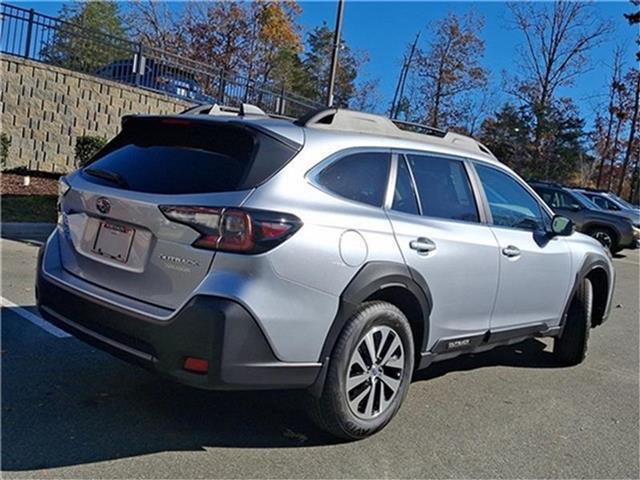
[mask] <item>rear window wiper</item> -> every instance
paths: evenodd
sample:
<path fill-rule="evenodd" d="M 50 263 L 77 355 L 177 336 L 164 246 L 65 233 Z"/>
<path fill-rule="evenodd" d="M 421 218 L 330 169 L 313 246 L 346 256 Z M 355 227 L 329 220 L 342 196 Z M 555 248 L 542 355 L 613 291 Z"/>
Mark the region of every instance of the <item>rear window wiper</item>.
<path fill-rule="evenodd" d="M 109 181 L 118 185 L 124 188 L 128 188 L 128 183 L 120 174 L 106 170 L 94 168 L 84 168 L 83 172 L 94 177 Z"/>

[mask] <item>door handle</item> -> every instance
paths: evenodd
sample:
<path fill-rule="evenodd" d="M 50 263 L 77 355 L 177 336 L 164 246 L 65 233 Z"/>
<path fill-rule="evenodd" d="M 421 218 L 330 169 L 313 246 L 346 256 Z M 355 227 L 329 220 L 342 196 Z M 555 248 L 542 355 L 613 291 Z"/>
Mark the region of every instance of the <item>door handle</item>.
<path fill-rule="evenodd" d="M 420 237 L 415 240 L 410 241 L 410 248 L 415 250 L 419 253 L 428 253 L 436 249 L 436 245 L 431 239 Z"/>
<path fill-rule="evenodd" d="M 512 245 L 510 245 L 502 249 L 502 254 L 510 258 L 516 257 L 520 256 L 521 252 L 518 248 Z"/>

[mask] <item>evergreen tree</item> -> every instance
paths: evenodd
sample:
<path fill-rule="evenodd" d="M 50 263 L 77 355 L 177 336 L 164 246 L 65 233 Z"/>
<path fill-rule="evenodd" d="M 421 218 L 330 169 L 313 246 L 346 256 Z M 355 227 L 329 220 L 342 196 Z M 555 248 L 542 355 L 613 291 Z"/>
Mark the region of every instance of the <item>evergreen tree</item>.
<path fill-rule="evenodd" d="M 334 32 L 324 22 L 322 25 L 313 29 L 308 35 L 308 50 L 304 56 L 303 67 L 307 75 L 309 84 L 307 94 L 316 101 L 323 102 L 326 98 L 329 80 L 331 59 L 333 48 Z M 345 42 L 341 39 L 338 65 L 336 73 L 334 96 L 334 105 L 340 107 L 346 107 L 354 96 L 356 92 L 355 80 L 357 76 L 358 69 L 361 65 L 354 53 Z"/>
<path fill-rule="evenodd" d="M 575 173 L 581 170 L 585 162 L 592 163 L 593 159 L 589 154 L 585 143 L 584 120 L 579 117 L 576 107 L 570 99 L 562 98 L 549 104 L 543 132 L 538 131 L 535 113 L 530 106 L 524 105 L 516 107 L 508 103 L 492 117 L 486 119 L 481 127 L 480 139 L 496 155 L 498 159 L 516 170 L 525 178 L 580 183 L 581 179 L 576 182 Z M 539 159 L 535 143 L 536 135 L 543 135 L 546 147 L 547 161 L 543 162 Z"/>
<path fill-rule="evenodd" d="M 109 0 L 97 0 L 79 3 L 64 4 L 60 12 L 60 18 L 66 22 L 55 34 L 51 40 L 42 50 L 41 54 L 43 59 L 48 62 L 66 68 L 91 72 L 119 58 L 128 55 L 128 51 L 123 51 L 120 39 L 125 38 L 126 34 L 120 15 L 117 2 Z"/>

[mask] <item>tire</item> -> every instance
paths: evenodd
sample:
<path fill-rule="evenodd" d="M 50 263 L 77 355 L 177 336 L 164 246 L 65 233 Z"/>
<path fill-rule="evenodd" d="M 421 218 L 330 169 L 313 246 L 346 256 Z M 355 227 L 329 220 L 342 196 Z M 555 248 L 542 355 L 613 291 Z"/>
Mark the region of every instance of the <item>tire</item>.
<path fill-rule="evenodd" d="M 349 440 L 364 438 L 384 428 L 398 411 L 408 391 L 414 368 L 414 346 L 411 328 L 405 315 L 394 305 L 381 301 L 371 301 L 361 305 L 347 323 L 340 335 L 332 353 L 323 390 L 319 397 L 309 396 L 309 414 L 319 427 L 337 437 Z M 372 341 L 377 359 L 371 364 L 366 341 Z"/>
<path fill-rule="evenodd" d="M 589 235 L 596 239 L 612 253 L 616 253 L 620 250 L 616 233 L 612 230 L 608 228 L 604 227 L 596 227 L 589 231 Z"/>
<path fill-rule="evenodd" d="M 563 331 L 560 337 L 555 338 L 553 352 L 557 360 L 561 365 L 568 366 L 578 365 L 586 358 L 587 348 L 591 324 L 593 300 L 593 290 L 591 282 L 587 279 L 583 279 L 571 302 Z"/>

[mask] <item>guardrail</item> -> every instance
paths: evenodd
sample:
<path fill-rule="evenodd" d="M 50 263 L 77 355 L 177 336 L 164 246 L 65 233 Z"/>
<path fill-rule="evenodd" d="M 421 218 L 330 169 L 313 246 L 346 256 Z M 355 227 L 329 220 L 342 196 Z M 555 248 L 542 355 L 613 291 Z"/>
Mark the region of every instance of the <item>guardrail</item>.
<path fill-rule="evenodd" d="M 124 83 L 197 103 L 217 103 L 225 105 L 238 105 L 242 103 L 253 103 L 269 113 L 298 117 L 311 110 L 321 107 L 319 103 L 286 91 L 284 87 L 258 81 L 228 72 L 146 45 L 86 28 L 63 20 L 9 4 L 3 3 L 0 9 L 0 52 L 7 53 Z"/>

